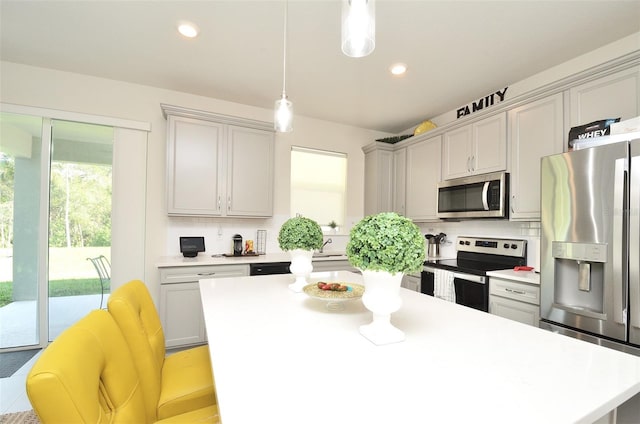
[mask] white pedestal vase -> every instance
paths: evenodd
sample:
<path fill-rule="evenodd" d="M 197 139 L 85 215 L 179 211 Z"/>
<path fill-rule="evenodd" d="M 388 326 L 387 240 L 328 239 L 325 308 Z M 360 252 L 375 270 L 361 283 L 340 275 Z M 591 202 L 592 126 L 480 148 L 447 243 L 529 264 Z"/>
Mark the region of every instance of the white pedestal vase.
<path fill-rule="evenodd" d="M 292 291 L 298 292 L 302 292 L 303 289 L 308 283 L 307 279 L 313 270 L 312 260 L 313 254 L 312 250 L 295 249 L 290 251 L 291 260 L 290 271 L 296 278 L 294 282 L 288 286 Z"/>
<path fill-rule="evenodd" d="M 392 274 L 382 271 L 374 271 L 364 270 L 362 273 L 365 287 L 365 291 L 362 300 L 365 307 L 373 312 L 373 321 L 369 324 L 360 326 L 360 333 L 376 345 L 381 345 L 399 342 L 405 340 L 405 336 L 404 332 L 390 324 L 390 315 L 401 307 L 402 303 L 399 293 L 403 273 Z"/>

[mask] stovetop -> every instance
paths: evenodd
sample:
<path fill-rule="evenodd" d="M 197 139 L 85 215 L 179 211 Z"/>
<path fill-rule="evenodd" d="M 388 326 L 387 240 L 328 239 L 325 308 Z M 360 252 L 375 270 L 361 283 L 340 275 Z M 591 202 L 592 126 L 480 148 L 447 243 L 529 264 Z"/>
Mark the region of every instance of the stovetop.
<path fill-rule="evenodd" d="M 508 269 L 521 265 L 526 265 L 526 260 L 522 259 L 514 261 L 498 262 L 490 262 L 479 260 L 451 259 L 431 259 L 424 262 L 424 265 L 433 266 L 431 267 L 446 269 L 451 271 L 462 272 L 475 275 L 485 275 L 489 271 Z"/>
<path fill-rule="evenodd" d="M 457 272 L 462 272 L 475 275 L 487 275 L 485 272 L 512 268 L 516 266 L 526 265 L 526 240 L 503 239 L 468 237 L 458 237 L 457 252 L 457 257 L 450 259 L 429 259 L 424 262 L 425 265 Z"/>

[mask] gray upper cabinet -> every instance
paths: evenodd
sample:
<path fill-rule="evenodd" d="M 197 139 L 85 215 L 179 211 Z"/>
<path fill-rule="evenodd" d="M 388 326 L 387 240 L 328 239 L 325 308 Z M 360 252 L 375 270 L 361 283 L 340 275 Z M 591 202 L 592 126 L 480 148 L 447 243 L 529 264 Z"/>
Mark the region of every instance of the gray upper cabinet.
<path fill-rule="evenodd" d="M 392 145 L 380 142 L 376 142 L 363 148 L 365 155 L 365 179 L 364 210 L 365 216 L 382 212 L 388 212 L 393 210 L 393 195 L 392 190 L 394 183 L 394 154 Z"/>
<path fill-rule="evenodd" d="M 407 146 L 406 163 L 407 167 L 406 180 L 406 216 L 416 221 L 430 221 L 437 220 L 437 186 L 441 179 L 442 136 L 436 136 Z"/>
<path fill-rule="evenodd" d="M 270 217 L 273 213 L 273 189 L 274 135 L 268 123 L 245 122 L 254 127 L 240 125 L 246 121 L 192 110 L 162 105 L 168 120 L 167 151 L 167 210 L 169 215 L 178 216 L 243 217 Z"/>
<path fill-rule="evenodd" d="M 383 212 L 394 211 L 416 221 L 430 221 L 437 220 L 436 211 L 436 204 L 437 186 L 441 178 L 441 152 L 442 136 L 437 136 L 422 141 L 409 143 L 406 147 L 376 142 L 362 148 L 365 154 L 365 215 Z"/>
<path fill-rule="evenodd" d="M 228 126 L 227 157 L 227 180 L 226 216 L 268 217 L 273 215 L 273 173 L 274 139 L 273 133 L 254 129 L 234 126 Z"/>
<path fill-rule="evenodd" d="M 511 145 L 510 204 L 510 219 L 515 220 L 540 220 L 540 159 L 545 156 L 563 152 L 563 97 L 562 92 L 554 95 L 522 105 L 509 111 L 509 137 Z"/>
<path fill-rule="evenodd" d="M 393 152 L 393 161 L 394 177 L 392 198 L 393 200 L 393 211 L 404 216 L 406 213 L 406 175 L 407 171 L 406 162 L 406 148 L 401 148 Z"/>
<path fill-rule="evenodd" d="M 444 180 L 491 172 L 506 170 L 506 112 L 501 112 L 479 121 L 453 130 L 445 133 L 443 141 L 443 178 Z"/>
<path fill-rule="evenodd" d="M 180 117 L 168 116 L 168 158 L 167 162 L 168 178 L 167 185 L 168 215 L 221 215 L 221 181 L 219 170 L 223 168 L 222 156 L 224 137 L 224 127 L 220 124 Z"/>
<path fill-rule="evenodd" d="M 570 89 L 570 127 L 586 124 L 594 121 L 611 118 L 629 119 L 640 115 L 640 67 L 635 67 L 611 74 L 574 87 Z"/>

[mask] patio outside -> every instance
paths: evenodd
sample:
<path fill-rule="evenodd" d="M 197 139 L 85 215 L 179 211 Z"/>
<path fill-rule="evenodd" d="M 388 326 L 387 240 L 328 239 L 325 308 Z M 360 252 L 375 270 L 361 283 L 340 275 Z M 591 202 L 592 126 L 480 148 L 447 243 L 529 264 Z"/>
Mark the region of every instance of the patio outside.
<path fill-rule="evenodd" d="M 110 259 L 110 247 L 59 248 L 49 248 L 49 274 L 50 284 L 49 313 L 49 340 L 52 340 L 65 329 L 91 311 L 100 308 L 101 288 L 95 267 L 85 258 L 103 255 Z M 34 338 L 34 331 L 37 327 L 37 300 L 26 300 L 12 301 L 0 308 L 0 348 L 32 345 L 37 343 L 37 338 Z M 0 249 L 0 283 L 4 289 L 12 284 L 13 266 L 12 249 Z M 107 291 L 103 303 L 103 308 L 108 297 Z"/>

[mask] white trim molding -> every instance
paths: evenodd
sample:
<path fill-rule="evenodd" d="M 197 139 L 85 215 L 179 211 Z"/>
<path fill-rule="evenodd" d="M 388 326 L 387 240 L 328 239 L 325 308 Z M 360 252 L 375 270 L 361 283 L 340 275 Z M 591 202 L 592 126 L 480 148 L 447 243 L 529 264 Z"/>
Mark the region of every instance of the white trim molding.
<path fill-rule="evenodd" d="M 151 124 L 147 122 L 136 121 L 120 118 L 110 117 L 74 112 L 65 111 L 6 103 L 0 103 L 0 112 L 3 112 L 44 117 L 50 118 L 56 120 L 74 121 L 129 129 L 151 132 Z"/>

